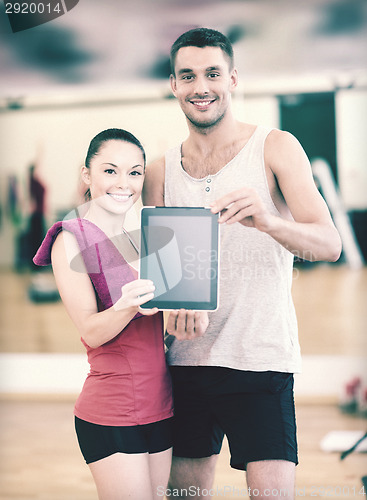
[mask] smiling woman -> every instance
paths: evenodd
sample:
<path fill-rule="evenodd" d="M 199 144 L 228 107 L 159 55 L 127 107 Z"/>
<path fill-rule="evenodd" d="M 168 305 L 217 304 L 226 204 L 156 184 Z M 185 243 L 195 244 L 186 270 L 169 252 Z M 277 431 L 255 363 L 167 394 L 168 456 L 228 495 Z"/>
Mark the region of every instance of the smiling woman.
<path fill-rule="evenodd" d="M 98 219 L 102 216 L 105 217 L 101 224 L 109 226 L 107 234 L 112 235 L 121 234 L 121 226 L 120 221 L 116 221 L 115 229 L 110 226 L 114 224 L 114 219 L 109 217 L 113 214 L 118 217 L 126 213 L 139 198 L 143 185 L 145 164 L 143 155 L 139 153 L 135 144 L 125 142 L 120 140 L 113 139 L 105 143 L 82 170 L 82 179 L 89 187 L 91 198 L 93 201 L 85 218 Z M 104 207 L 105 212 L 99 208 Z M 116 234 L 110 234 L 112 230 Z M 108 217 L 103 216 L 108 213 Z"/>
<path fill-rule="evenodd" d="M 124 130 L 116 129 L 108 129 L 96 135 L 92 140 L 89 146 L 85 161 L 85 165 L 82 170 L 82 175 L 83 179 L 88 186 L 91 183 L 90 176 L 91 163 L 96 156 L 100 157 L 104 147 L 108 144 L 111 149 L 111 153 L 114 158 L 118 158 L 117 164 L 125 158 L 119 155 L 119 148 L 121 145 L 119 141 L 123 141 L 125 146 L 131 145 L 136 146 L 140 149 L 142 158 L 135 167 L 141 166 L 144 174 L 145 170 L 145 165 L 146 161 L 145 152 L 141 144 L 134 135 Z M 119 168 L 119 166 L 106 161 L 105 167 L 106 173 L 112 174 L 113 169 Z M 91 198 L 90 188 L 89 187 L 85 195 L 86 200 L 90 200 Z M 103 165 L 103 159 L 105 155 L 99 160 L 99 165 Z M 126 165 L 128 161 L 126 158 L 125 165 Z M 108 165 L 113 168 L 108 169 Z M 112 147 L 115 151 L 112 153 Z"/>
<path fill-rule="evenodd" d="M 91 142 L 81 175 L 89 190 L 85 216 L 54 223 L 33 260 L 39 265 L 46 265 L 51 262 L 59 292 L 68 313 L 78 330 L 86 350 L 91 368 L 74 408 L 76 431 L 81 451 L 93 475 L 100 498 L 129 498 L 132 491 L 140 498 L 152 499 L 157 486 L 167 484 L 171 458 L 171 428 L 172 406 L 171 384 L 166 365 L 163 341 L 163 315 L 155 309 L 142 310 L 139 306 L 153 298 L 154 287 L 152 281 L 137 279 L 137 271 L 131 263 L 137 259 L 137 248 L 123 227 L 127 212 L 141 195 L 145 170 L 145 153 L 139 141 L 131 133 L 118 129 L 108 129 L 97 135 Z"/>

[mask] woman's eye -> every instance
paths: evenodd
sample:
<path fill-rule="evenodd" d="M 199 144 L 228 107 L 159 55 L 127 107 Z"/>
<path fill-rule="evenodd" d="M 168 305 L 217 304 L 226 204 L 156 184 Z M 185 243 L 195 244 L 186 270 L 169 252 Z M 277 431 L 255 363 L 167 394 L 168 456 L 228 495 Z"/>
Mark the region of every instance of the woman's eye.
<path fill-rule="evenodd" d="M 133 171 L 129 174 L 133 176 L 138 176 L 142 175 L 142 172 L 134 170 L 135 171 Z"/>
<path fill-rule="evenodd" d="M 114 174 L 115 172 L 115 170 L 113 169 L 107 169 L 106 168 L 105 173 L 110 174 Z"/>

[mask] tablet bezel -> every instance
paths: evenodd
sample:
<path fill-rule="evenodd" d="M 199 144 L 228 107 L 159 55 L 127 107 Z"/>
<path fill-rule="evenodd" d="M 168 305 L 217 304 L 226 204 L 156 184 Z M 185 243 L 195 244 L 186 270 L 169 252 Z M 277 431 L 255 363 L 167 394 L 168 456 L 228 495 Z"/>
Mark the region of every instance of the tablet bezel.
<path fill-rule="evenodd" d="M 208 217 L 211 222 L 211 243 L 210 247 L 211 255 L 217 255 L 217 259 L 210 262 L 211 266 L 211 270 L 215 273 L 216 279 L 210 280 L 210 300 L 206 301 L 182 301 L 162 300 L 158 297 L 151 300 L 140 306 L 143 309 L 149 309 L 156 307 L 160 310 L 175 310 L 182 309 L 201 311 L 201 310 L 214 311 L 218 309 L 219 305 L 219 271 L 220 267 L 219 250 L 219 226 L 218 222 L 219 214 L 213 214 L 209 208 L 201 207 L 158 207 L 148 206 L 141 209 L 141 239 L 142 241 L 143 227 L 149 226 L 149 216 L 160 217 L 175 217 L 179 216 L 195 218 L 196 215 Z M 148 260 L 139 258 L 139 278 L 144 279 L 149 279 L 147 276 L 147 270 L 144 264 Z M 140 240 L 140 256 L 141 258 L 143 246 Z"/>

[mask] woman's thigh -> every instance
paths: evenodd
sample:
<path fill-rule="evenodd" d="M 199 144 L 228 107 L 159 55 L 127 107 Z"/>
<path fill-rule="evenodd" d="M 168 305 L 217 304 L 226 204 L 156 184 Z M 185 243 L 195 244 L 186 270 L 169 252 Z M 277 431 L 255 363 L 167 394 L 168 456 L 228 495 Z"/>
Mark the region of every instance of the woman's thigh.
<path fill-rule="evenodd" d="M 152 487 L 150 474 L 149 453 L 134 454 L 116 453 L 105 458 L 89 464 L 90 469 L 97 487 L 99 500 L 119 500 L 136 499 L 153 500 Z"/>

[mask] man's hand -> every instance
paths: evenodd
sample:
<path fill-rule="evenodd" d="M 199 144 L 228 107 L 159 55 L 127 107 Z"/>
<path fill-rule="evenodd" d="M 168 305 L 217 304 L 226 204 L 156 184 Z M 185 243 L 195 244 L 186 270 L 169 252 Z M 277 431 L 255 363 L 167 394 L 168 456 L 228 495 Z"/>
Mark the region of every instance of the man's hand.
<path fill-rule="evenodd" d="M 179 340 L 193 339 L 202 336 L 205 332 L 209 323 L 208 313 L 205 311 L 194 311 L 181 309 L 178 311 L 172 311 L 168 317 L 167 328 L 167 333 L 174 336 Z"/>
<path fill-rule="evenodd" d="M 240 189 L 227 194 L 214 202 L 211 206 L 211 211 L 214 213 L 222 212 L 219 219 L 219 223 L 226 223 L 231 224 L 238 222 L 248 227 L 254 227 L 261 231 L 266 232 L 268 231 L 274 216 L 269 213 L 260 197 L 254 188 L 244 187 Z"/>

